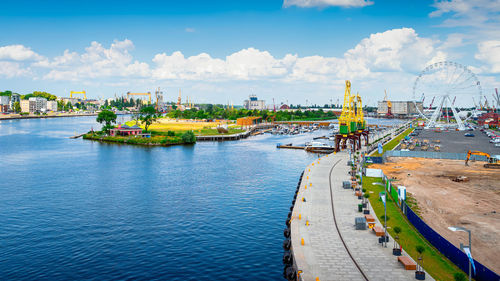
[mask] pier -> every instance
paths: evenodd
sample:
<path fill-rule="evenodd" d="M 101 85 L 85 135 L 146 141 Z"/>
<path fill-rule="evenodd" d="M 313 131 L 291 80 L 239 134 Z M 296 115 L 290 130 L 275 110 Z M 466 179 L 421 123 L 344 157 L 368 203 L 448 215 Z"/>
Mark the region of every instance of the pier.
<path fill-rule="evenodd" d="M 391 237 L 387 248 L 378 243 L 378 238 L 372 230 L 356 230 L 354 223 L 356 217 L 364 217 L 357 210 L 358 200 L 351 188 L 345 190 L 342 186 L 342 181 L 350 181 L 348 161 L 349 157 L 345 151 L 335 154 L 330 154 L 320 158 L 306 167 L 293 209 L 290 227 L 291 233 L 291 249 L 294 259 L 294 266 L 298 273 L 298 280 L 310 281 L 322 280 L 415 280 L 415 270 L 406 270 L 396 257 L 392 255 Z M 375 225 L 382 226 L 380 222 L 374 214 Z M 427 273 L 426 280 L 434 280 Z M 371 215 L 375 212 L 370 207 Z M 403 256 L 407 256 L 403 251 Z"/>

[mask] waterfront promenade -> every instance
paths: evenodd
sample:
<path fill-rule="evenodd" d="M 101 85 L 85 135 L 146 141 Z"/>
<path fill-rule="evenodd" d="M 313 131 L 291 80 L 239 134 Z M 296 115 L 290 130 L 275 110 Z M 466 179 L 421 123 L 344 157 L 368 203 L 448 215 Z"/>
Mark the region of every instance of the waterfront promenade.
<path fill-rule="evenodd" d="M 378 241 L 378 237 L 370 230 L 355 230 L 354 221 L 356 217 L 364 216 L 357 211 L 358 199 L 354 195 L 352 189 L 342 189 L 342 181 L 349 180 L 347 161 L 349 157 L 346 151 L 322 157 L 306 167 L 295 205 L 293 210 L 291 226 L 291 239 L 295 262 L 301 280 L 415 280 L 415 270 L 405 270 L 402 264 L 397 262 L 397 257 L 392 255 L 392 236 L 385 249 Z M 375 217 L 376 225 L 382 226 L 371 209 L 371 214 Z M 426 280 L 433 280 L 427 273 Z"/>

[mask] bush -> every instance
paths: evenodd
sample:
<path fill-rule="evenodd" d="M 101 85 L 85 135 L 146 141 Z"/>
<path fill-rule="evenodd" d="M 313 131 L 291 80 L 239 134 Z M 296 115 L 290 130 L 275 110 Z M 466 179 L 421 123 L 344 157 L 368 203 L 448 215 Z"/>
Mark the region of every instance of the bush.
<path fill-rule="evenodd" d="M 460 272 L 455 272 L 453 276 L 455 281 L 463 281 L 467 280 L 465 275 L 464 274 Z"/>
<path fill-rule="evenodd" d="M 195 143 L 196 141 L 196 137 L 192 131 L 189 131 L 182 134 L 181 138 L 183 142 L 188 144 Z"/>
<path fill-rule="evenodd" d="M 175 132 L 171 131 L 168 131 L 167 134 L 167 136 L 175 136 Z"/>

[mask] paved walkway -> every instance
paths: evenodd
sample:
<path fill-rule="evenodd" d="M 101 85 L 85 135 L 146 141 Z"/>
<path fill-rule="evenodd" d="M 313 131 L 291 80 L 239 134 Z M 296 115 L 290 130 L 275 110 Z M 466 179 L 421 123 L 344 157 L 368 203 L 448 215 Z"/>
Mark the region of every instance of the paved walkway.
<path fill-rule="evenodd" d="M 349 180 L 347 161 L 348 157 L 347 153 L 341 152 L 334 155 L 325 156 L 311 164 L 306 169 L 293 211 L 293 219 L 291 225 L 292 246 L 296 263 L 302 280 L 314 280 L 318 277 L 320 281 L 335 280 L 415 280 L 414 270 L 404 270 L 403 265 L 397 262 L 397 257 L 392 255 L 392 237 L 386 249 L 378 243 L 378 237 L 370 230 L 355 230 L 353 218 L 363 216 L 357 210 L 357 205 L 359 201 L 354 195 L 352 189 L 342 189 L 342 181 Z M 433 280 L 427 273 L 426 280 Z M 376 219 L 377 225 L 382 225 L 377 218 Z M 341 234 L 345 243 L 340 239 Z M 337 224 L 334 219 L 334 211 Z M 301 201 L 304 196 L 305 202 Z M 373 209 L 370 214 L 374 214 Z"/>

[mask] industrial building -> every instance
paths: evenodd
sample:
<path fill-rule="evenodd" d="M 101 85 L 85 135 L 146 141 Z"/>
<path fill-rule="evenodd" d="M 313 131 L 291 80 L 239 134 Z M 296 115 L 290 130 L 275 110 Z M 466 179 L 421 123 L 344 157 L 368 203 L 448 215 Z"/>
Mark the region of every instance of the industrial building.
<path fill-rule="evenodd" d="M 248 100 L 245 100 L 243 105 L 245 109 L 250 110 L 262 110 L 266 109 L 265 102 L 264 100 L 258 100 L 258 99 L 256 95 L 250 95 Z"/>
<path fill-rule="evenodd" d="M 385 100 L 378 102 L 377 114 L 380 116 L 406 117 L 412 116 L 418 113 L 416 106 L 418 106 L 419 111 L 423 111 L 423 102 L 403 101 L 391 101 Z"/>

